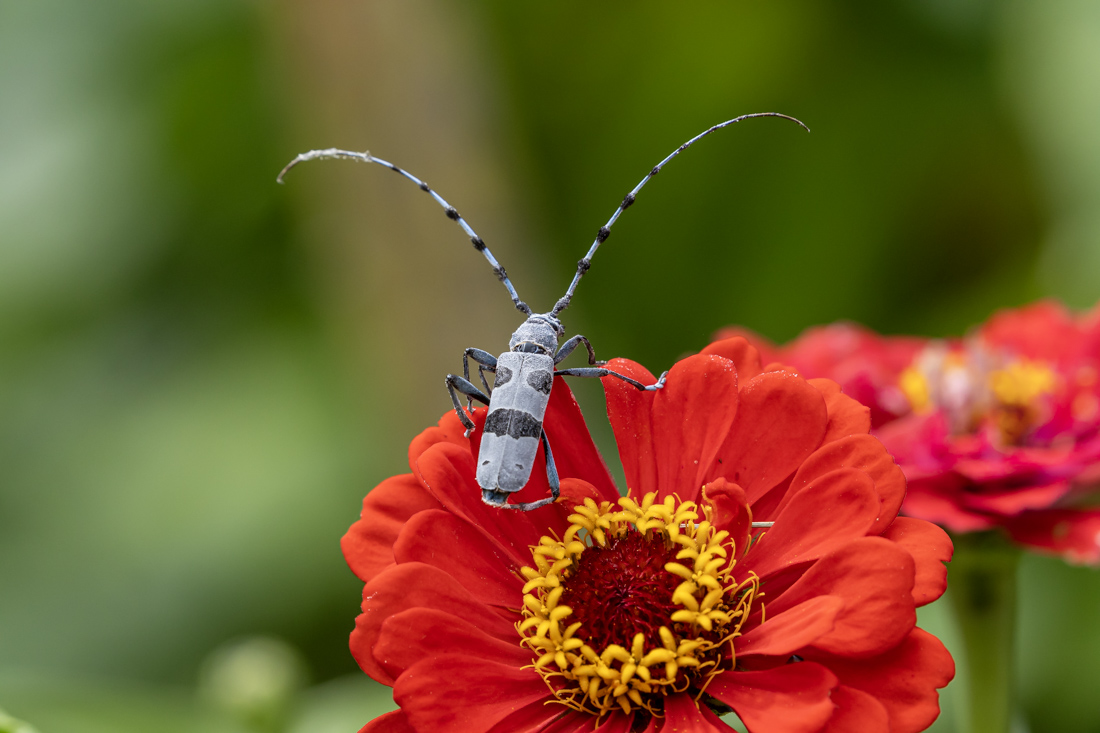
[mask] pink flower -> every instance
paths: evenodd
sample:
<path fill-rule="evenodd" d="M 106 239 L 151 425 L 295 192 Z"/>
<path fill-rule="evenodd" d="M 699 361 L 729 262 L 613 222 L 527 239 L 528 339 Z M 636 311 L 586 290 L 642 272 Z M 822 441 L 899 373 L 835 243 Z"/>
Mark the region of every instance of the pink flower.
<path fill-rule="evenodd" d="M 939 340 L 879 336 L 857 326 L 843 323 L 812 329 L 782 348 L 750 336 L 767 359 L 782 362 L 809 377 L 830 377 L 871 409 L 877 434 L 902 466 L 909 483 L 903 513 L 933 521 L 955 532 L 972 532 L 1001 527 L 1021 544 L 1078 562 L 1100 563 L 1100 509 L 1096 508 L 1100 463 L 1100 310 L 1075 317 L 1059 304 L 1044 301 L 1020 309 L 1000 311 L 965 339 Z"/>

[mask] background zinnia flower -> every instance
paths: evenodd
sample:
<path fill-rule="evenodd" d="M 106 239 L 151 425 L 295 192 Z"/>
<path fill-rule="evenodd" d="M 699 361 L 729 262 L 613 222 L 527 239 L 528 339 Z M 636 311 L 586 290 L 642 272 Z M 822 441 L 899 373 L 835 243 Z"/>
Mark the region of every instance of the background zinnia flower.
<path fill-rule="evenodd" d="M 734 710 L 753 733 L 923 730 L 938 716 L 937 690 L 954 676 L 953 661 L 937 639 L 916 627 L 915 608 L 941 596 L 952 545 L 943 532 L 925 521 L 897 517 L 905 479 L 879 442 L 869 435 L 869 412 L 827 380 L 808 381 L 783 371 L 763 372 L 753 350 L 736 338 L 675 364 L 663 391 L 642 394 L 611 379 L 603 386 L 630 493 L 620 499 L 565 383 L 556 381 L 545 425 L 562 477 L 563 501 L 523 515 L 484 506 L 473 474 L 479 431 L 467 441 L 457 418 L 449 413 L 411 443 L 410 474 L 390 478 L 371 491 L 342 545 L 350 566 L 364 582 L 363 609 L 351 638 L 352 651 L 365 673 L 392 688 L 400 709 L 368 724 L 363 731 L 535 731 L 724 730 L 717 714 Z M 614 368 L 649 384 L 654 377 L 634 362 L 614 360 Z M 544 495 L 547 481 L 537 465 L 522 501 Z M 753 520 L 776 523 L 763 532 L 750 526 Z"/>
<path fill-rule="evenodd" d="M 1100 309 L 1076 316 L 1057 303 L 1046 301 L 1018 309 L 1001 310 L 963 339 L 940 340 L 881 336 L 853 324 L 842 323 L 811 329 L 789 344 L 778 348 L 755 334 L 748 336 L 766 360 L 789 364 L 806 377 L 829 377 L 870 408 L 876 433 L 901 465 L 909 482 L 903 512 L 933 521 L 959 534 L 1002 527 L 1019 544 L 1077 562 L 1100 563 L 1100 420 Z"/>

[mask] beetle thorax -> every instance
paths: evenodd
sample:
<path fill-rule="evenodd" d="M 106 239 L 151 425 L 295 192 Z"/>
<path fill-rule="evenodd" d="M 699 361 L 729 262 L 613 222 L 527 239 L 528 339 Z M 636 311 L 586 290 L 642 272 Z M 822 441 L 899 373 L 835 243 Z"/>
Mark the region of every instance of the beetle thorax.
<path fill-rule="evenodd" d="M 542 353 L 553 356 L 557 348 L 558 343 L 564 332 L 560 321 L 554 316 L 547 314 L 533 314 L 513 334 L 509 343 L 510 350 L 533 353 Z"/>

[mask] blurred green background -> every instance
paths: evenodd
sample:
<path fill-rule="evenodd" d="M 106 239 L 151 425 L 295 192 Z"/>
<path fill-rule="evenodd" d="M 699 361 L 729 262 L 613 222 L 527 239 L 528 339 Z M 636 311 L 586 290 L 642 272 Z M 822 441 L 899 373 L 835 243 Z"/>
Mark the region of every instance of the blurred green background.
<path fill-rule="evenodd" d="M 603 358 L 625 354 L 661 371 L 726 324 L 740 323 L 782 341 L 812 324 L 848 317 L 888 332 L 959 333 L 995 308 L 1053 294 L 1080 308 L 1100 298 L 1100 5 L 1093 0 L 860 0 L 753 2 L 520 3 L 503 0 L 271 0 L 0 0 L 0 708 L 48 733 L 96 731 L 352 731 L 390 705 L 388 690 L 368 684 L 345 649 L 362 589 L 343 564 L 337 543 L 370 486 L 405 467 L 406 443 L 449 407 L 442 379 L 469 345 L 500 352 L 519 319 L 483 261 L 423 194 L 380 169 L 337 163 L 304 165 L 277 187 L 274 174 L 297 152 L 330 145 L 372 151 L 422 176 L 459 208 L 507 267 L 523 298 L 545 309 L 560 295 L 600 224 L 648 169 L 684 140 L 716 122 L 747 112 L 776 110 L 802 118 L 812 135 L 780 120 L 753 120 L 706 139 L 646 188 L 595 260 L 565 320 L 568 331 L 588 334 Z M 1021 570 L 1020 731 L 1100 731 L 1100 575 L 1043 558 L 1026 558 Z M 606 454 L 612 451 L 598 384 L 577 387 Z M 939 603 L 922 620 L 952 642 L 948 610 Z M 937 730 L 952 731 L 953 687 Z"/>

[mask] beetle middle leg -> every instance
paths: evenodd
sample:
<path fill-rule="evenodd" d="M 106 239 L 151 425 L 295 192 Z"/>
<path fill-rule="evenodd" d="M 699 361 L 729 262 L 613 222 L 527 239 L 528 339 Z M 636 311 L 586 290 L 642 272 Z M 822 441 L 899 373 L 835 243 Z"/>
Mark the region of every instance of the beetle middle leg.
<path fill-rule="evenodd" d="M 579 344 L 583 343 L 588 352 L 588 364 L 598 366 L 606 365 L 606 361 L 598 361 L 595 356 L 594 350 L 587 338 L 582 335 L 576 335 L 567 340 L 556 353 L 554 357 L 554 364 L 560 363 L 568 357 L 576 348 Z"/>
<path fill-rule="evenodd" d="M 581 367 L 559 370 L 555 370 L 554 375 L 559 376 L 592 377 L 599 377 L 612 376 L 622 380 L 643 391 L 655 391 L 663 388 L 667 377 L 667 371 L 661 374 L 658 380 L 655 384 L 647 386 L 628 376 L 605 368 L 596 367 L 592 368 Z"/>
<path fill-rule="evenodd" d="M 499 504 L 486 502 L 495 507 L 523 511 L 528 511 L 554 503 L 560 497 L 560 481 L 559 477 L 545 430 L 541 434 L 541 441 L 545 451 L 547 477 L 552 496 L 537 501 L 513 504 L 507 503 L 507 494 L 502 497 L 503 501 Z"/>
<path fill-rule="evenodd" d="M 480 379 L 485 389 L 485 393 L 491 397 L 492 393 L 492 389 L 490 388 L 484 375 L 485 371 L 496 372 L 497 359 L 493 355 L 486 351 L 475 348 L 468 348 L 464 350 L 463 359 L 463 374 L 466 380 L 470 381 L 469 360 L 472 358 L 478 365 L 478 371 Z M 472 407 L 471 398 L 468 397 L 467 404 L 467 408 Z"/>
<path fill-rule="evenodd" d="M 459 418 L 466 429 L 465 436 L 467 438 L 476 427 L 463 408 L 457 393 L 461 393 L 467 396 L 468 400 L 476 399 L 487 406 L 491 400 L 467 379 L 450 373 L 446 378 L 446 384 L 456 412 Z"/>

